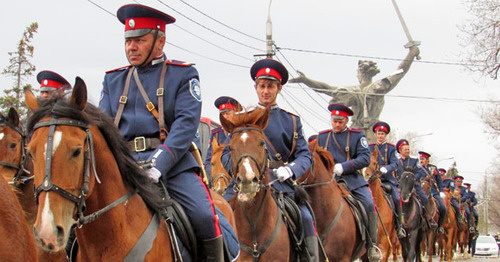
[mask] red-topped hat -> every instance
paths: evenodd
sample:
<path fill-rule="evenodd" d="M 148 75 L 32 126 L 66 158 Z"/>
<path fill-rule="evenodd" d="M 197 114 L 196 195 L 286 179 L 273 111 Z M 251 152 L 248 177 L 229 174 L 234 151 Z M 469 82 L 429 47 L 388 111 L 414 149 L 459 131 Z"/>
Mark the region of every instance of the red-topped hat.
<path fill-rule="evenodd" d="M 288 72 L 284 65 L 277 61 L 272 59 L 262 59 L 253 64 L 250 71 L 251 77 L 254 81 L 262 78 L 274 80 L 279 81 L 283 86 L 287 82 L 289 77 Z"/>
<path fill-rule="evenodd" d="M 241 110 L 241 106 L 239 102 L 235 99 L 231 97 L 226 96 L 222 96 L 218 98 L 217 98 L 214 103 L 215 107 L 219 109 L 220 113 L 230 110 L 240 111 Z"/>
<path fill-rule="evenodd" d="M 372 130 L 375 134 L 378 130 L 385 132 L 386 134 L 390 133 L 390 127 L 388 123 L 381 121 L 376 123 L 375 123 L 372 128 Z"/>
<path fill-rule="evenodd" d="M 471 187 L 471 184 L 469 183 L 464 183 L 462 184 L 469 188 Z"/>
<path fill-rule="evenodd" d="M 68 90 L 72 88 L 70 83 L 64 78 L 60 75 L 52 71 L 44 70 L 46 71 L 42 71 L 37 74 L 37 81 L 41 84 L 40 91 L 43 91 Z"/>
<path fill-rule="evenodd" d="M 421 159 L 422 158 L 428 158 L 426 159 L 430 158 L 431 155 L 430 154 L 423 151 L 418 151 L 418 153 Z"/>
<path fill-rule="evenodd" d="M 409 143 L 406 139 L 403 139 L 399 140 L 396 144 L 397 151 L 400 152 L 400 148 L 405 145 L 409 145 Z"/>
<path fill-rule="evenodd" d="M 446 172 L 446 169 L 442 168 L 439 168 L 438 170 L 440 174 L 446 174 L 447 170 Z"/>
<path fill-rule="evenodd" d="M 346 118 L 353 115 L 353 111 L 348 107 L 342 104 L 331 104 L 328 106 L 328 110 L 331 112 L 332 118 L 337 119 L 341 119 Z"/>
<path fill-rule="evenodd" d="M 464 179 L 464 177 L 459 175 L 456 175 L 453 179 L 458 182 L 465 180 Z"/>
<path fill-rule="evenodd" d="M 125 24 L 125 38 L 136 37 L 140 37 L 152 31 L 150 30 L 157 29 L 165 33 L 165 28 L 166 24 L 174 23 L 176 19 L 162 12 L 147 6 L 136 4 L 129 4 L 123 6 L 118 9 L 117 14 L 118 19 L 121 23 Z"/>

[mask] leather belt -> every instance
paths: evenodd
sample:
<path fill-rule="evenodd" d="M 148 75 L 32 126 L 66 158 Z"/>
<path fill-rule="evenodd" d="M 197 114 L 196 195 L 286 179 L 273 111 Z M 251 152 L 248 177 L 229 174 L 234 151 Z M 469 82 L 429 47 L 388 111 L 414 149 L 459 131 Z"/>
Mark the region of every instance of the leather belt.
<path fill-rule="evenodd" d="M 162 144 L 160 139 L 158 138 L 146 138 L 143 136 L 139 137 L 137 137 L 132 140 L 127 142 L 128 149 L 131 151 L 139 152 L 156 149 L 158 146 Z"/>

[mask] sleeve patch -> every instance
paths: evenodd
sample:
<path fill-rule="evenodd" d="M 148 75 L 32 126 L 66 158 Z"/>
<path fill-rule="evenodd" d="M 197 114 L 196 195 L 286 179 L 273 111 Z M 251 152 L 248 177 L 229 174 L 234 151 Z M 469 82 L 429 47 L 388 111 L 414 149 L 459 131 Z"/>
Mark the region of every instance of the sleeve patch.
<path fill-rule="evenodd" d="M 201 88 L 199 82 L 196 78 L 192 78 L 194 79 L 189 80 L 189 85 L 190 85 L 189 89 L 192 96 L 199 102 L 203 101 L 202 100 L 201 95 Z"/>
<path fill-rule="evenodd" d="M 362 146 L 365 148 L 368 148 L 368 143 L 366 137 L 362 137 L 360 141 Z"/>

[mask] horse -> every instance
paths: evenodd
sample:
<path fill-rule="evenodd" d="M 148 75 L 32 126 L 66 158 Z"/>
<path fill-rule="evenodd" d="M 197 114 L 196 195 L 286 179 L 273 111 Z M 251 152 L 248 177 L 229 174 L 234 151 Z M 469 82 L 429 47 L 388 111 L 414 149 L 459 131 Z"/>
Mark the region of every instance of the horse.
<path fill-rule="evenodd" d="M 221 158 L 225 144 L 218 145 L 218 140 L 214 139 L 211 143 L 212 149 L 211 171 L 212 185 L 212 189 L 219 194 L 223 196 L 228 185 L 231 180 L 231 177 L 222 165 Z"/>
<path fill-rule="evenodd" d="M 29 170 L 32 169 L 31 161 L 28 156 L 26 150 L 26 135 L 20 121 L 19 115 L 14 108 L 10 108 L 7 117 L 0 114 L 0 144 L 3 154 L 0 155 L 0 173 L 5 180 L 10 184 L 24 212 L 29 227 L 32 228 L 35 221 L 37 209 L 33 189 L 33 177 Z M 63 250 L 59 252 L 48 252 L 37 246 L 38 261 L 66 261 L 66 252 Z"/>
<path fill-rule="evenodd" d="M 4 178 L 0 175 L 0 211 L 0 233 L 1 236 L 0 241 L 0 261 L 38 261 L 35 243 L 32 232 L 30 230 L 21 206 L 13 191 Z"/>
<path fill-rule="evenodd" d="M 385 196 L 383 186 L 380 177 L 381 173 L 379 169 L 378 158 L 378 148 L 374 146 L 374 150 L 371 154 L 370 159 L 370 165 L 365 170 L 365 175 L 369 176 L 368 181 L 370 189 L 372 193 L 379 218 L 378 229 L 378 241 L 377 246 L 381 249 L 383 256 L 382 261 L 387 262 L 392 250 L 393 256 L 394 261 L 398 260 L 394 255 L 395 247 L 398 241 L 395 225 L 393 218 L 393 212 L 387 197 Z"/>
<path fill-rule="evenodd" d="M 266 126 L 269 118 L 270 108 L 262 109 L 258 108 L 252 111 L 244 112 L 237 115 L 230 121 L 221 117 L 221 123 L 225 130 L 231 133 L 232 137 L 228 145 L 231 152 L 235 183 L 235 195 L 228 201 L 234 211 L 238 232 L 242 261 L 295 261 L 294 251 L 291 245 L 286 226 L 283 220 L 281 211 L 273 197 L 269 171 L 269 154 L 267 150 L 263 130 Z"/>
<path fill-rule="evenodd" d="M 405 169 L 401 175 L 399 182 L 401 190 L 401 195 L 403 214 L 403 226 L 408 235 L 404 238 L 400 239 L 402 249 L 402 253 L 404 261 L 421 261 L 421 255 L 420 257 L 421 249 L 420 245 L 423 235 L 423 228 L 425 224 L 425 221 L 422 216 L 422 209 L 417 199 L 414 187 L 416 182 L 414 173 Z"/>
<path fill-rule="evenodd" d="M 28 121 L 27 131 L 32 135 L 27 149 L 33 161 L 35 193 L 38 204 L 38 210 L 34 228 L 35 237 L 39 245 L 47 250 L 55 252 L 64 249 L 72 225 L 79 224 L 75 231 L 79 247 L 76 256 L 76 261 L 121 261 L 127 259 L 149 261 L 170 261 L 174 259 L 167 223 L 159 217 L 158 211 L 163 210 L 167 204 L 158 186 L 152 183 L 143 170 L 136 164 L 112 119 L 94 106 L 87 104 L 87 89 L 82 79 L 78 76 L 70 100 L 55 98 L 40 103 L 30 91 L 26 92 L 26 103 L 31 110 L 36 110 Z"/>
<path fill-rule="evenodd" d="M 436 199 L 432 197 L 431 190 L 431 185 L 428 179 L 423 179 L 421 185 L 422 183 L 422 188 L 424 192 L 428 197 L 429 201 L 429 205 L 431 209 L 431 214 L 432 214 L 431 218 L 434 222 L 438 223 L 439 217 L 440 216 L 438 208 L 438 203 Z M 436 239 L 437 234 L 435 228 L 434 230 L 426 227 L 426 233 L 423 240 L 422 247 L 423 251 L 425 248 L 428 257 L 428 261 L 431 262 L 432 260 L 432 256 L 434 255 Z"/>
<path fill-rule="evenodd" d="M 460 255 L 464 258 L 466 257 L 466 251 L 469 244 L 470 234 L 468 225 L 467 221 L 458 225 L 457 240 Z M 465 208 L 464 206 L 468 203 L 464 202 L 460 202 L 459 205 L 459 210 L 462 214 L 465 219 L 466 217 Z"/>
<path fill-rule="evenodd" d="M 446 197 L 443 200 L 447 208 L 447 213 L 446 218 L 443 223 L 443 227 L 446 233 L 437 236 L 437 240 L 439 247 L 440 252 L 438 252 L 440 257 L 440 261 L 453 261 L 453 250 L 456 244 L 456 238 L 458 227 L 456 221 L 456 215 L 454 210 L 451 204 L 451 200 L 452 196 L 448 188 L 444 189 Z"/>
<path fill-rule="evenodd" d="M 331 153 L 319 146 L 317 140 L 313 140 L 309 145 L 309 149 L 313 163 L 308 171 L 297 180 L 307 192 L 312 200 L 310 203 L 316 218 L 315 224 L 318 235 L 322 243 L 327 257 L 329 261 L 352 261 L 363 256 L 363 261 L 367 261 L 366 253 L 364 243 L 362 243 L 361 234 L 354 216 L 344 196 L 351 194 L 336 182 L 333 171 L 334 163 Z"/>

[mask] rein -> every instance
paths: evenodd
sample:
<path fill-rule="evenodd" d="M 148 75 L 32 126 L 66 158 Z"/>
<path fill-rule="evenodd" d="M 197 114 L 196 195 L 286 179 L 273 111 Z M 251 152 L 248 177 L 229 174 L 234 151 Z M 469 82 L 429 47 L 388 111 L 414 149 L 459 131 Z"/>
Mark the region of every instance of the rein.
<path fill-rule="evenodd" d="M 32 173 L 27 169 L 26 165 L 28 161 L 26 146 L 26 136 L 24 130 L 8 122 L 2 117 L 0 120 L 1 121 L 0 126 L 7 126 L 17 132 L 21 137 L 21 149 L 22 155 L 19 164 L 16 164 L 9 162 L 0 161 L 0 165 L 14 169 L 18 170 L 12 180 L 7 183 L 9 184 L 19 186 L 30 180 L 34 178 L 34 176 L 28 176 Z M 27 176 L 23 174 L 29 175 Z"/>
<path fill-rule="evenodd" d="M 332 172 L 331 179 L 327 181 L 314 183 L 310 184 L 306 184 L 306 183 L 309 179 L 309 176 L 303 181 L 299 183 L 298 184 L 304 188 L 308 188 L 312 187 L 321 186 L 329 184 L 333 182 L 335 178 L 335 176 Z M 312 175 L 312 179 L 316 178 L 315 177 L 315 173 L 314 168 L 315 164 L 314 157 L 314 152 L 311 152 L 311 156 L 312 162 L 309 173 Z"/>
<path fill-rule="evenodd" d="M 89 125 L 81 121 L 70 119 L 61 119 L 53 118 L 53 119 L 37 123 L 34 127 L 33 130 L 43 127 L 49 127 L 49 131 L 46 148 L 46 153 L 44 177 L 42 184 L 36 188 L 35 193 L 36 202 L 38 203 L 39 194 L 43 191 L 53 191 L 76 204 L 79 228 L 83 226 L 83 225 L 94 221 L 98 216 L 107 211 L 122 203 L 137 193 L 137 190 L 132 191 L 116 200 L 105 207 L 95 212 L 85 216 L 84 213 L 86 207 L 85 198 L 89 192 L 90 167 L 91 165 L 97 183 L 101 183 L 96 170 L 94 148 L 93 143 L 93 139 L 91 134 Z M 80 128 L 86 132 L 86 136 L 85 141 L 88 146 L 85 151 L 84 160 L 83 184 L 79 195 L 77 196 L 67 191 L 52 183 L 52 175 L 51 171 L 53 151 L 53 143 L 55 130 L 57 125 L 64 126 L 72 126 Z"/>

